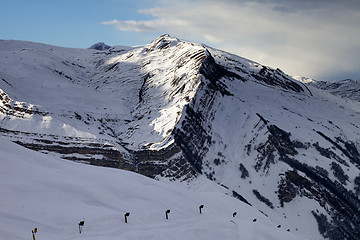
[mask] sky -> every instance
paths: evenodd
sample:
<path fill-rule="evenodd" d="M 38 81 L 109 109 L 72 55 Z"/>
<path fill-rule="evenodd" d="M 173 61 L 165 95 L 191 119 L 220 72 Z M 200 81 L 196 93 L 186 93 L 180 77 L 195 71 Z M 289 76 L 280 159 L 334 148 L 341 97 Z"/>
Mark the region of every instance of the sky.
<path fill-rule="evenodd" d="M 279 68 L 289 75 L 332 81 L 349 78 L 360 79 L 360 0 L 221 0 L 134 0 L 130 1 L 120 0 L 31 0 L 1 0 L 0 17 L 0 39 L 7 40 L 12 39 L 39 42 L 63 47 L 86 48 L 97 42 L 104 42 L 109 45 L 135 46 L 148 44 L 155 38 L 165 33 L 178 38 L 198 43 L 203 43 L 212 47 L 224 50 L 274 68 Z"/>

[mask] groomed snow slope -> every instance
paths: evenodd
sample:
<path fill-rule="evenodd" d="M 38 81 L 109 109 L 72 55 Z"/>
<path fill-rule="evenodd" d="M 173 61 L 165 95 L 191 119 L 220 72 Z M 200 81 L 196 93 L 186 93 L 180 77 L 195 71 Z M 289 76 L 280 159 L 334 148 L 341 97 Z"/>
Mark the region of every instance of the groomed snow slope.
<path fill-rule="evenodd" d="M 0 203 L 0 230 L 2 239 L 31 239 L 31 229 L 38 228 L 36 239 L 100 239 L 104 240 L 111 239 L 194 239 L 198 240 L 203 239 L 264 239 L 268 240 L 311 239 L 286 231 L 285 227 L 280 228 L 255 209 L 250 207 L 235 199 L 219 192 L 208 190 L 217 187 L 209 182 L 203 182 L 203 191 L 196 192 L 190 191 L 182 187 L 159 182 L 131 172 L 121 170 L 97 167 L 66 161 L 26 149 L 11 142 L 4 138 L 0 138 L 0 154 L 1 158 L 0 183 L 1 198 Z M 79 234 L 78 225 L 79 221 L 85 221 L 83 232 Z M 169 220 L 164 219 L 166 209 L 170 209 Z M 125 212 L 130 212 L 127 225 L 124 221 Z M 197 207 L 204 203 L 204 207 L 200 215 Z M 234 211 L 238 213 L 235 218 L 231 217 Z M 254 217 L 257 221 L 253 222 Z"/>

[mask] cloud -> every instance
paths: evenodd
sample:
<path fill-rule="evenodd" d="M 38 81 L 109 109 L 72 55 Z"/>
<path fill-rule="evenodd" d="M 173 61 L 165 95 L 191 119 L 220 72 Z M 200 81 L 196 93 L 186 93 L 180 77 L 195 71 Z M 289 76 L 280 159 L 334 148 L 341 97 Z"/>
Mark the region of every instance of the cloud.
<path fill-rule="evenodd" d="M 154 17 L 150 20 L 142 21 L 129 20 L 125 21 L 113 20 L 102 24 L 113 25 L 123 31 L 169 33 L 177 37 L 193 41 L 206 43 L 217 48 L 223 49 L 269 66 L 278 67 L 292 75 L 300 75 L 322 80 L 325 76 L 330 79 L 332 74 L 335 75 L 339 72 L 347 73 L 360 76 L 360 71 L 358 65 L 360 61 L 360 6 L 359 1 L 347 0 L 340 1 L 334 0 L 320 0 L 316 1 L 308 0 L 299 1 L 295 0 L 227 0 L 223 1 L 207 0 L 184 0 L 180 1 L 159 1 L 155 3 L 160 7 L 143 9 L 138 12 Z"/>
<path fill-rule="evenodd" d="M 115 19 L 116 20 L 106 21 L 102 22 L 103 25 L 113 25 L 118 29 L 122 31 L 126 31 L 143 32 L 151 32 L 156 30 L 155 28 L 151 26 L 149 21 L 139 21 L 131 20 L 123 21 L 119 21 Z"/>

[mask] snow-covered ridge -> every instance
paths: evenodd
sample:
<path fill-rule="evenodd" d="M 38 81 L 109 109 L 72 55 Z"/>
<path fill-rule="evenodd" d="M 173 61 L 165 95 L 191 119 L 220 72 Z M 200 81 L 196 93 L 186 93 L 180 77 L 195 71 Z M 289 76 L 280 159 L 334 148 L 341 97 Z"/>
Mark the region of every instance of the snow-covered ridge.
<path fill-rule="evenodd" d="M 294 79 L 305 84 L 316 82 L 314 79 L 306 77 L 297 76 L 293 76 Z"/>
<path fill-rule="evenodd" d="M 183 107 L 191 100 L 196 92 L 200 76 L 198 72 L 203 59 L 205 58 L 205 49 L 200 46 L 177 40 L 165 35 L 155 40 L 151 43 L 143 48 L 139 48 L 110 58 L 104 63 L 103 67 L 108 69 L 104 71 L 120 73 L 128 72 L 125 67 L 131 67 L 134 74 L 131 76 L 138 75 L 137 79 L 130 78 L 124 82 L 120 77 L 121 85 L 128 84 L 137 88 L 132 98 L 132 120 L 129 125 L 130 130 L 125 133 L 129 147 L 136 148 L 158 149 L 169 145 L 173 142 L 169 137 L 171 132 L 181 115 Z M 115 88 L 114 82 L 101 86 L 100 88 Z M 140 137 L 143 141 L 134 146 Z M 132 130 L 137 128 L 137 132 Z"/>

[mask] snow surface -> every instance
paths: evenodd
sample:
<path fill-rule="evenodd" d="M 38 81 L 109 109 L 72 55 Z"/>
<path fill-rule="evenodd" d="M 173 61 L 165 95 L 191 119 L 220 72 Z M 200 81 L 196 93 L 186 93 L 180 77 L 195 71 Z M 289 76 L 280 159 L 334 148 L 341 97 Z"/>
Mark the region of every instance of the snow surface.
<path fill-rule="evenodd" d="M 277 228 L 277 224 L 272 222 L 258 211 L 239 201 L 222 193 L 206 190 L 195 192 L 180 186 L 159 182 L 134 173 L 121 170 L 97 167 L 76 163 L 31 151 L 0 137 L 0 191 L 2 196 L 0 202 L 0 225 L 1 239 L 31 239 L 31 229 L 38 228 L 36 239 L 100 239 L 104 240 L 111 239 L 192 239 L 196 240 L 205 239 L 262 239 L 266 240 L 311 239 L 305 236 L 288 232 L 283 228 Z M 81 220 L 86 222 L 80 235 L 78 225 Z M 167 208 L 171 210 L 168 221 L 164 218 Z M 125 212 L 130 212 L 127 225 L 124 221 Z M 205 205 L 200 215 L 198 208 L 201 204 Z M 232 217 L 234 210 L 238 213 L 236 217 Z M 253 222 L 254 217 L 257 221 Z"/>

